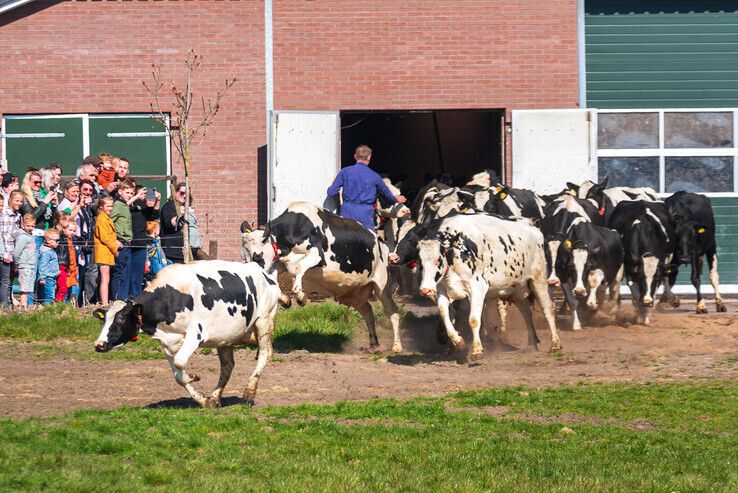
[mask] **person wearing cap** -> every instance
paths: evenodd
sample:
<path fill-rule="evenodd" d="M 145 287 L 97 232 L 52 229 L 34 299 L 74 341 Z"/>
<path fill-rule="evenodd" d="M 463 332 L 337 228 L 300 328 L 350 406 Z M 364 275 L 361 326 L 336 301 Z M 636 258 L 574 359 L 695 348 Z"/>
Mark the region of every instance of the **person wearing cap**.
<path fill-rule="evenodd" d="M 340 209 L 340 215 L 345 218 L 354 219 L 368 229 L 374 230 L 374 204 L 379 194 L 392 204 L 404 203 L 406 199 L 401 195 L 396 196 L 392 193 L 379 175 L 369 167 L 372 151 L 367 145 L 362 145 L 356 148 L 354 157 L 357 163 L 341 170 L 327 191 L 328 197 L 336 197 L 342 189 L 342 203 Z M 402 209 L 399 218 L 407 214 L 407 208 Z"/>
<path fill-rule="evenodd" d="M 100 194 L 104 190 L 97 182 L 99 173 L 96 166 L 93 162 L 100 162 L 99 157 L 92 155 L 94 156 L 87 156 L 83 164 L 78 167 L 76 171 L 76 178 L 80 180 L 80 181 L 87 180 L 93 183 L 95 189 L 92 198 L 93 203 L 96 203 Z"/>

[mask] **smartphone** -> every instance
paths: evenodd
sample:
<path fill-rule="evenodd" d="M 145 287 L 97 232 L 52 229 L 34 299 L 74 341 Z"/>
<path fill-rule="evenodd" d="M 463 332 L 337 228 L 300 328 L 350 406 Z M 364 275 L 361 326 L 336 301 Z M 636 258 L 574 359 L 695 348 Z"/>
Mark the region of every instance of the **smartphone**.
<path fill-rule="evenodd" d="M 146 200 L 148 201 L 152 201 L 156 200 L 156 189 L 155 187 L 153 188 L 147 189 L 146 196 Z"/>

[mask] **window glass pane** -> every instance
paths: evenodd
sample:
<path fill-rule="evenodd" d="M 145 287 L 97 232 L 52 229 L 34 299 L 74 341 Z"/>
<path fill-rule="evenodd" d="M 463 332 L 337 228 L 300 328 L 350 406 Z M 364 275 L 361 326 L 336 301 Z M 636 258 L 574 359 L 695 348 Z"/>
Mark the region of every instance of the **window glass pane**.
<path fill-rule="evenodd" d="M 733 114 L 728 112 L 701 112 L 691 113 L 679 112 L 677 113 L 665 113 L 664 125 L 665 139 L 665 147 L 670 148 L 733 148 Z"/>
<path fill-rule="evenodd" d="M 676 192 L 681 190 L 698 193 L 705 192 L 733 192 L 733 157 L 666 157 L 665 162 L 665 184 L 667 192 Z"/>
<path fill-rule="evenodd" d="M 603 149 L 623 149 L 658 148 L 659 144 L 658 135 L 658 113 L 598 113 L 598 148 Z"/>
<path fill-rule="evenodd" d="M 605 176 L 609 176 L 608 187 L 620 186 L 635 187 L 650 187 L 657 191 L 659 190 L 659 157 L 608 157 L 598 159 L 598 176 L 600 183 Z"/>

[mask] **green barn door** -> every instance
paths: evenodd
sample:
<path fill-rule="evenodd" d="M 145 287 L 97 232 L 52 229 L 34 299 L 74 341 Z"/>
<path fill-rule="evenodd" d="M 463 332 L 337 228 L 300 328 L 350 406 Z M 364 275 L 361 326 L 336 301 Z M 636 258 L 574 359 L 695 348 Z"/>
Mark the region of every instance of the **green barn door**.
<path fill-rule="evenodd" d="M 104 115 L 89 115 L 89 131 L 90 151 L 93 155 L 105 152 L 128 159 L 130 163 L 131 176 L 150 175 L 167 175 L 169 171 L 169 158 L 168 139 L 163 125 L 147 115 L 114 116 Z M 148 187 L 156 187 L 166 198 L 167 194 L 167 184 L 161 180 L 142 180 L 141 184 Z"/>
<path fill-rule="evenodd" d="M 585 18 L 587 106 L 593 108 L 709 108 L 738 106 L 738 2 L 722 0 L 709 1 L 661 0 L 585 0 Z"/>
<path fill-rule="evenodd" d="M 3 131 L 5 135 L 5 151 L 9 170 L 22 178 L 28 167 L 40 168 L 52 162 L 59 162 L 64 169 L 64 174 L 73 174 L 84 158 L 83 130 L 84 120 L 81 115 L 71 117 L 49 116 L 40 117 L 12 116 L 6 116 Z"/>

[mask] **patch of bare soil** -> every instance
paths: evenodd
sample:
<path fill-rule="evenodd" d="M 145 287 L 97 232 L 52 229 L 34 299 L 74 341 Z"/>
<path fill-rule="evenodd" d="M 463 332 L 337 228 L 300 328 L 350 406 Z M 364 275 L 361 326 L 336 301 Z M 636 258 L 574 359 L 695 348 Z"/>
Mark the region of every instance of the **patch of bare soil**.
<path fill-rule="evenodd" d="M 407 313 L 403 320 L 404 355 L 367 355 L 361 348 L 367 341 L 366 334 L 359 334 L 341 354 L 312 353 L 302 350 L 276 354 L 262 376 L 257 395 L 257 406 L 311 402 L 318 403 L 386 397 L 439 396 L 455 391 L 486 387 L 523 385 L 537 387 L 583 382 L 662 381 L 707 378 L 738 378 L 738 300 L 728 300 L 728 314 L 714 313 L 714 305 L 709 305 L 711 314 L 694 315 L 694 304 L 685 302 L 680 309 L 667 308 L 663 313 L 655 313 L 650 326 L 637 325 L 627 301 L 615 317 L 597 313 L 580 331 L 572 332 L 568 316 L 557 317 L 563 352 L 549 354 L 550 335 L 544 322 L 536 316 L 536 325 L 541 342 L 538 351 L 524 350 L 527 336 L 516 309 L 511 309 L 507 332 L 500 338 L 495 328 L 498 322 L 493 314 L 485 318 L 484 357 L 481 361 L 469 364 L 436 342 L 437 317 L 433 306 L 405 303 Z M 183 388 L 176 384 L 167 363 L 161 360 L 137 361 L 79 361 L 63 356 L 41 358 L 19 355 L 4 344 L 0 349 L 0 416 L 15 418 L 56 415 L 79 409 L 109 409 L 125 405 L 136 407 L 159 406 L 190 407 L 194 405 Z M 225 392 L 224 405 L 238 404 L 248 378 L 254 366 L 254 351 L 237 351 L 236 368 Z M 212 389 L 217 381 L 219 365 L 217 356 L 196 354 L 187 370 L 203 378 L 197 385 L 202 391 Z M 385 328 L 380 331 L 380 342 L 387 350 L 391 345 L 391 332 Z M 471 345 L 470 332 L 462 330 L 467 346 Z M 463 320 L 463 310 L 457 316 Z"/>

